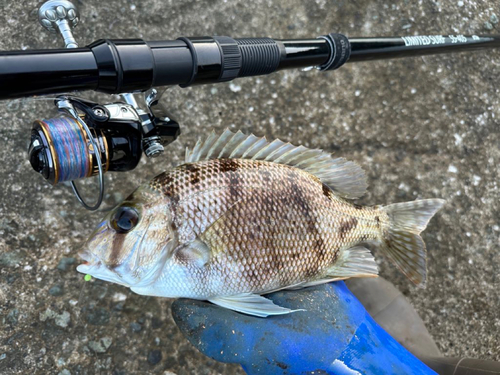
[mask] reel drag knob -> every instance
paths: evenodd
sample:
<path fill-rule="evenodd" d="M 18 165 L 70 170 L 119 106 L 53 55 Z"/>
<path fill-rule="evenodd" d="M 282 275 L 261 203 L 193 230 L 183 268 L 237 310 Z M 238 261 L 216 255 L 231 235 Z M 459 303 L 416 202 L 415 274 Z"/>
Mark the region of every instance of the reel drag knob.
<path fill-rule="evenodd" d="M 31 165 L 34 170 L 42 175 L 46 179 L 48 179 L 54 167 L 51 161 L 49 149 L 43 144 L 43 140 L 40 135 L 33 131 L 32 135 L 31 140 L 28 151 L 29 159 Z"/>

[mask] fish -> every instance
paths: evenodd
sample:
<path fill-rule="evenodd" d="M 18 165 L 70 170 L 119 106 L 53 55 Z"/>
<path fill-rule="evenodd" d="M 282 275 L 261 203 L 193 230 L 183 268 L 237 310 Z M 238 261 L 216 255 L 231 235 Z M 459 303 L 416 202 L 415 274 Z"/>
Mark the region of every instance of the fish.
<path fill-rule="evenodd" d="M 363 196 L 367 188 L 366 176 L 360 165 L 341 157 L 335 157 L 326 152 L 293 145 L 278 139 L 270 142 L 264 137 L 227 130 L 218 135 L 213 131 L 204 141 L 199 140 L 193 149 L 186 149 L 185 163 L 161 174 L 141 186 L 104 218 L 86 242 L 80 255 L 84 261 L 76 270 L 102 280 L 122 285 L 141 295 L 204 300 L 241 313 L 261 317 L 286 314 L 297 311 L 275 304 L 264 295 L 278 290 L 302 288 L 355 277 L 378 277 L 377 264 L 367 245 L 374 244 L 417 286 L 425 287 L 427 273 L 426 248 L 420 234 L 434 215 L 446 202 L 441 199 L 426 199 L 383 206 L 360 206 L 352 201 Z"/>

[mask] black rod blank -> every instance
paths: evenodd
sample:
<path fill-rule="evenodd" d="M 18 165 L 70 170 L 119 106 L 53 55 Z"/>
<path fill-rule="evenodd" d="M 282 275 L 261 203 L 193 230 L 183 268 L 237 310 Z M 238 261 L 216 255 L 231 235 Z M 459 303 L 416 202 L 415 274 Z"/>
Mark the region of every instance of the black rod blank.
<path fill-rule="evenodd" d="M 500 36 L 496 35 L 487 35 L 483 36 L 469 35 L 431 35 L 427 36 L 384 37 L 362 38 L 350 38 L 351 52 L 350 62 L 354 62 L 405 57 L 447 53 L 479 50 L 500 47 Z"/>
<path fill-rule="evenodd" d="M 254 38 L 234 39 L 227 37 L 197 37 L 166 41 L 146 42 L 139 39 L 115 40 L 100 40 L 84 48 L 73 49 L 0 52 L 0 100 L 78 90 L 93 90 L 108 93 L 143 91 L 155 86 L 179 85 L 185 87 L 194 84 L 218 83 L 245 76 L 265 75 L 279 70 L 309 67 L 317 67 L 323 70 L 336 69 L 348 61 L 353 62 L 485 49 L 500 47 L 500 36 L 494 35 L 439 35 L 365 38 L 348 38 L 340 34 L 330 34 L 312 39 L 288 40 L 277 40 L 269 38 Z"/>

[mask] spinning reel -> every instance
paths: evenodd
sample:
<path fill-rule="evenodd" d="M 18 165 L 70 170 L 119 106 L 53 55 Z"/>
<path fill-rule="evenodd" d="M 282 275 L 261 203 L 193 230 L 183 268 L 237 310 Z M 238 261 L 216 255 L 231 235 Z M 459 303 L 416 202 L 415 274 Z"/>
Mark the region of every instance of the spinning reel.
<path fill-rule="evenodd" d="M 102 202 L 104 190 L 103 174 L 109 171 L 129 171 L 135 168 L 139 162 L 143 152 L 150 159 L 162 154 L 165 146 L 174 141 L 180 133 L 179 124 L 168 116 L 156 117 L 150 107 L 156 103 L 156 89 L 151 89 L 146 96 L 146 111 L 140 108 L 132 94 L 122 95 L 128 103 L 114 103 L 102 105 L 72 96 L 58 96 L 54 102 L 61 112 L 62 116 L 44 120 L 37 120 L 33 125 L 28 153 L 30 162 L 34 170 L 41 174 L 45 179 L 54 185 L 61 182 L 70 181 L 78 200 L 89 210 L 96 210 Z M 73 180 L 90 177 L 99 175 L 99 196 L 96 204 L 89 206 L 80 195 Z"/>
<path fill-rule="evenodd" d="M 150 89 L 143 96 L 143 107 L 139 106 L 133 94 L 120 94 L 125 102 L 119 102 L 102 105 L 77 97 L 65 95 L 58 96 L 55 100 L 55 104 L 61 113 L 59 117 L 34 121 L 28 153 L 31 167 L 53 185 L 69 181 L 77 198 L 84 207 L 90 210 L 96 210 L 101 205 L 104 193 L 103 174 L 109 171 L 129 171 L 135 168 L 139 162 L 143 152 L 149 158 L 156 158 L 164 152 L 164 147 L 175 140 L 180 134 L 179 124 L 167 114 L 156 116 L 152 109 L 158 102 L 156 89 Z M 78 11 L 72 3 L 62 0 L 53 0 L 45 3 L 39 10 L 39 19 L 41 24 L 50 31 L 59 31 L 63 37 L 67 48 L 78 48 L 77 44 L 71 33 L 71 27 L 78 23 Z M 73 180 L 99 176 L 99 195 L 95 205 L 88 205 L 80 195 Z"/>

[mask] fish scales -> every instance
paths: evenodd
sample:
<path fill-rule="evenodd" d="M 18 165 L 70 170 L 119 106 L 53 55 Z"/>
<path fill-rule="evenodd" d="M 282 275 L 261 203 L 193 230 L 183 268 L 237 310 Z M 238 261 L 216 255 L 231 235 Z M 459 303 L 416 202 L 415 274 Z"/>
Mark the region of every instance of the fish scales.
<path fill-rule="evenodd" d="M 361 208 L 339 197 L 316 177 L 302 170 L 284 165 L 269 162 L 238 159 L 217 159 L 180 166 L 151 180 L 150 187 L 164 195 L 171 200 L 174 223 L 177 229 L 180 244 L 199 238 L 209 247 L 211 254 L 209 263 L 201 270 L 188 262 L 184 263 L 192 272 L 192 283 L 201 295 L 212 296 L 224 293 L 263 292 L 323 277 L 325 272 L 336 260 L 340 251 L 363 241 L 376 239 L 381 229 L 381 221 L 387 221 L 385 214 L 372 208 Z"/>
<path fill-rule="evenodd" d="M 313 150 L 276 140 L 270 143 L 264 138 L 227 130 L 218 137 L 214 132 L 203 142 L 199 141 L 192 150 L 187 150 L 185 164 L 161 174 L 142 186 L 106 216 L 87 241 L 81 254 L 86 263 L 78 266 L 77 270 L 103 280 L 126 286 L 138 294 L 173 298 L 182 297 L 208 300 L 220 306 L 247 314 L 263 317 L 295 312 L 261 296 L 276 290 L 301 288 L 353 277 L 377 277 L 377 265 L 370 251 L 362 245 L 366 242 L 374 242 L 404 274 L 418 286 L 424 286 L 427 274 L 425 245 L 420 235 L 432 217 L 445 202 L 439 199 L 430 199 L 372 207 L 359 206 L 349 201 L 362 196 L 366 190 L 366 177 L 359 165 L 341 158 L 335 158 L 319 150 Z"/>

